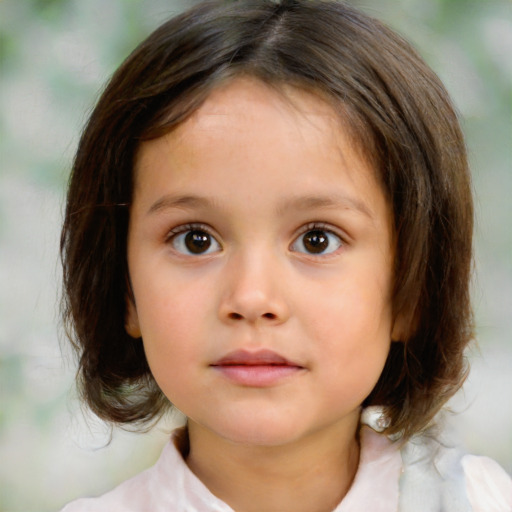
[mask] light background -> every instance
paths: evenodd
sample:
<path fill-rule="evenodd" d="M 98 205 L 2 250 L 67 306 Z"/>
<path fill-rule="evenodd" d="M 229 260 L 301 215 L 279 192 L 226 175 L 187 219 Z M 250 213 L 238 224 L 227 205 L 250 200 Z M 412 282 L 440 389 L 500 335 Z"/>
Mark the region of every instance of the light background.
<path fill-rule="evenodd" d="M 54 511 L 75 497 L 101 493 L 154 462 L 166 437 L 166 425 L 144 435 L 115 431 L 111 444 L 106 426 L 82 415 L 73 388 L 74 363 L 67 350 L 59 323 L 58 306 L 60 271 L 57 250 L 66 179 L 79 133 L 102 85 L 129 51 L 163 20 L 193 3 L 182 0 L 0 0 L 0 461 L 0 512 Z M 473 170 L 477 201 L 475 305 L 479 346 L 470 351 L 473 370 L 464 390 L 451 404 L 460 413 L 449 421 L 471 452 L 490 455 L 512 473 L 512 227 L 512 3 L 508 0 L 352 0 L 353 4 L 386 22 L 410 39 L 447 85 L 463 117 Z"/>

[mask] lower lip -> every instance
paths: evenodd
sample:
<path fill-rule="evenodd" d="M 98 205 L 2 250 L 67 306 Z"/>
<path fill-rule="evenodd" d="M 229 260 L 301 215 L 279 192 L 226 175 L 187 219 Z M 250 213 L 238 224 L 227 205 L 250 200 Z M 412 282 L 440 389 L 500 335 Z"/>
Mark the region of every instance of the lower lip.
<path fill-rule="evenodd" d="M 266 387 L 274 385 L 301 372 L 303 368 L 297 366 L 283 365 L 223 365 L 213 367 L 230 380 L 240 385 L 251 387 Z"/>

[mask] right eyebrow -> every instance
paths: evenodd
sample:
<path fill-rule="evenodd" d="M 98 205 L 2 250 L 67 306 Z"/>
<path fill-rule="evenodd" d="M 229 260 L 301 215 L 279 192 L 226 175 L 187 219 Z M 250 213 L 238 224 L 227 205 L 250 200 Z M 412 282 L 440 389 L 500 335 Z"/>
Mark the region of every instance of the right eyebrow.
<path fill-rule="evenodd" d="M 147 215 L 153 214 L 165 210 L 175 208 L 210 208 L 214 206 L 215 201 L 207 197 L 191 195 L 164 195 L 152 204 L 148 210 Z"/>

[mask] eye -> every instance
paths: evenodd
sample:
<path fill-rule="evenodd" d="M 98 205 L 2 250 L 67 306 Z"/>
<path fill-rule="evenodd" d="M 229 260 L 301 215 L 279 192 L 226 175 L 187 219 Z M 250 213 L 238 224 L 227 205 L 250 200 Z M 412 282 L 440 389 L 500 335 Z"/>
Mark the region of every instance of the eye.
<path fill-rule="evenodd" d="M 221 247 L 218 241 L 208 232 L 200 228 L 196 228 L 192 227 L 187 229 L 186 226 L 184 229 L 177 232 L 171 232 L 169 239 L 168 239 L 173 249 L 180 253 L 188 255 L 202 255 L 209 254 L 220 251 Z"/>
<path fill-rule="evenodd" d="M 303 233 L 295 240 L 291 246 L 292 251 L 315 255 L 324 255 L 333 253 L 343 245 L 343 242 L 340 236 L 329 230 L 320 228 L 313 228 Z"/>

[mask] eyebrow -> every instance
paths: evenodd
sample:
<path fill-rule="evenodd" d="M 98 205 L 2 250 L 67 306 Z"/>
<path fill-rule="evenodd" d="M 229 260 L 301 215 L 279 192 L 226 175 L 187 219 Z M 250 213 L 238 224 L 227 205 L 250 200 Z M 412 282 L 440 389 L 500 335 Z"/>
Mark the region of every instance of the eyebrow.
<path fill-rule="evenodd" d="M 331 209 L 335 209 L 352 210 L 356 212 L 361 213 L 370 218 L 374 218 L 372 212 L 368 206 L 362 201 L 357 198 L 346 195 L 307 195 L 305 196 L 292 197 L 279 206 L 277 210 L 278 214 L 283 214 L 288 210 Z"/>
<path fill-rule="evenodd" d="M 179 196 L 165 195 L 152 204 L 147 213 L 148 215 L 159 212 L 163 210 L 175 208 L 203 208 L 214 207 L 215 201 L 209 198 L 200 196 L 190 195 Z"/>
<path fill-rule="evenodd" d="M 291 197 L 278 206 L 276 210 L 279 216 L 290 210 L 334 209 L 351 210 L 363 214 L 369 218 L 373 218 L 372 210 L 362 201 L 356 198 L 345 195 L 340 196 L 336 195 L 331 196 L 327 195 L 307 195 L 303 196 Z M 164 210 L 176 208 L 191 209 L 197 209 L 220 208 L 219 203 L 212 198 L 203 196 L 189 195 L 165 195 L 160 198 L 151 205 L 147 212 L 148 215 L 160 212 Z"/>

